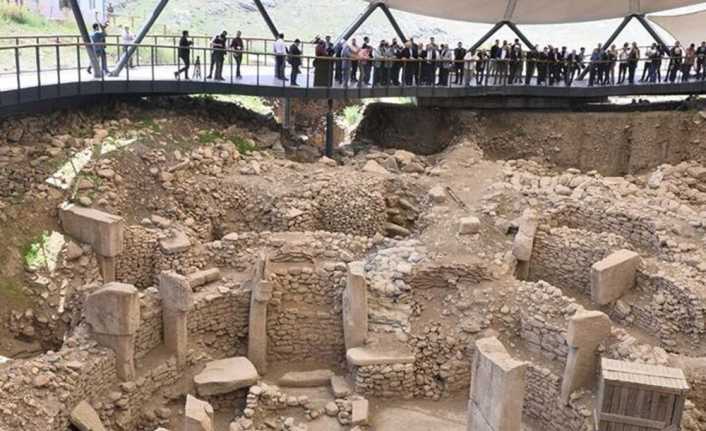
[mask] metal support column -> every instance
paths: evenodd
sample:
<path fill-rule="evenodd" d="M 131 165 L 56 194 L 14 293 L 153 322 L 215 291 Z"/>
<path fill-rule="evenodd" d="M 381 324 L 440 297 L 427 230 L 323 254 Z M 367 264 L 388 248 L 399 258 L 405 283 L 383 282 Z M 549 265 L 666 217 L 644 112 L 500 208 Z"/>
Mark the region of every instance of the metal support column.
<path fill-rule="evenodd" d="M 282 116 L 282 126 L 283 130 L 290 130 L 291 112 L 291 98 L 282 98 L 282 107 L 283 111 Z"/>
<path fill-rule="evenodd" d="M 386 4 L 382 2 L 371 2 L 364 12 L 337 38 L 336 43 L 340 42 L 342 40 L 348 40 L 360 28 L 376 9 L 380 8 L 385 14 L 396 33 L 403 43 L 407 41 L 407 39 Z"/>
<path fill-rule="evenodd" d="M 646 30 L 657 43 L 661 48 L 666 49 L 667 45 L 664 41 L 646 19 L 644 15 L 635 15 L 634 18 L 638 20 Z"/>
<path fill-rule="evenodd" d="M 95 77 L 98 78 L 102 77 L 102 69 L 99 64 L 98 59 L 92 46 L 92 41 L 87 28 L 78 0 L 69 0 L 71 8 L 81 35 L 84 44 L 85 44 L 91 66 Z"/>
<path fill-rule="evenodd" d="M 402 43 L 406 43 L 407 39 L 401 28 L 394 17 L 392 13 L 386 4 L 380 2 L 379 6 L 388 19 L 393 28 L 402 42 Z"/>
<path fill-rule="evenodd" d="M 496 33 L 506 24 L 502 21 L 497 23 L 480 39 L 470 48 L 471 51 L 475 51 L 481 46 Z"/>
<path fill-rule="evenodd" d="M 514 23 L 510 21 L 506 21 L 505 23 L 518 37 L 527 47 L 531 49 L 535 47 L 534 46 L 530 40 L 524 35 Z"/>
<path fill-rule="evenodd" d="M 630 15 L 626 16 L 618 27 L 611 35 L 607 41 L 602 45 L 601 49 L 605 50 L 610 47 L 626 27 L 629 23 L 636 15 Z M 578 80 L 583 80 L 590 71 L 590 64 L 579 74 Z"/>
<path fill-rule="evenodd" d="M 334 127 L 333 104 L 333 100 L 328 98 L 328 110 L 326 114 L 325 156 L 329 158 L 333 158 L 334 138 Z"/>
<path fill-rule="evenodd" d="M 279 32 L 275 25 L 273 21 L 267 12 L 264 6 L 260 0 L 253 0 L 260 13 L 274 37 L 276 40 L 279 36 Z"/>
<path fill-rule="evenodd" d="M 143 26 L 137 35 L 133 43 L 122 56 L 111 73 L 111 76 L 118 76 L 138 47 L 137 47 L 144 39 L 169 1 L 170 0 L 160 0 L 158 4 L 150 16 L 147 22 Z"/>

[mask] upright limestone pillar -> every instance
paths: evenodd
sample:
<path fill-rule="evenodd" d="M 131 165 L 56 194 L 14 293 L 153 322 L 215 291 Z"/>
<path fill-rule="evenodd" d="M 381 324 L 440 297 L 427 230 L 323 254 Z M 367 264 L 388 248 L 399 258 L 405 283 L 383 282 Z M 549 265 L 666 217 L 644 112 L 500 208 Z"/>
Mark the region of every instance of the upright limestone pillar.
<path fill-rule="evenodd" d="M 476 340 L 476 350 L 473 362 L 469 405 L 468 412 L 468 431 L 520 431 L 525 392 L 525 377 L 527 364 L 512 358 L 497 337 Z"/>
<path fill-rule="evenodd" d="M 135 372 L 134 358 L 135 354 L 135 336 L 140 324 L 140 305 L 138 291 L 134 286 L 120 283 L 109 283 L 102 288 L 91 294 L 86 298 L 85 316 L 92 329 L 92 333 L 98 343 L 113 350 L 116 355 L 116 365 L 118 377 L 124 381 L 134 380 Z"/>
<path fill-rule="evenodd" d="M 267 260 L 265 256 L 260 256 L 255 266 L 253 277 L 248 284 L 249 284 L 251 292 L 251 299 L 249 317 L 248 350 L 248 358 L 253 364 L 261 375 L 266 373 L 267 367 L 267 312 L 268 304 L 272 297 L 272 286 L 270 282 L 264 279 L 266 272 Z"/>
<path fill-rule="evenodd" d="M 186 357 L 188 349 L 188 331 L 187 327 L 188 319 L 188 313 L 193 306 L 193 296 L 191 287 L 188 279 L 174 272 L 161 272 L 159 279 L 159 289 L 162 302 L 163 327 L 164 339 L 165 344 L 168 350 L 175 355 L 178 369 L 182 369 L 186 364 Z"/>
<path fill-rule="evenodd" d="M 357 347 L 361 347 L 365 345 L 368 332 L 368 312 L 367 283 L 365 277 L 363 262 L 351 262 L 348 266 L 347 284 L 342 296 L 342 304 L 343 326 L 346 350 Z"/>
<path fill-rule="evenodd" d="M 525 280 L 529 277 L 530 262 L 534 244 L 534 240 L 539 223 L 539 219 L 536 211 L 527 208 L 518 222 L 518 231 L 514 239 L 512 247 L 512 252 L 517 260 L 517 264 L 516 275 L 518 279 Z"/>
<path fill-rule="evenodd" d="M 560 399 L 563 404 L 568 404 L 571 393 L 580 388 L 591 388 L 592 382 L 596 380 L 598 361 L 597 351 L 600 344 L 611 335 L 611 325 L 609 317 L 604 313 L 597 311 L 586 311 L 578 313 L 570 319 L 567 334 L 567 341 L 569 348 L 569 352 L 563 376 Z"/>

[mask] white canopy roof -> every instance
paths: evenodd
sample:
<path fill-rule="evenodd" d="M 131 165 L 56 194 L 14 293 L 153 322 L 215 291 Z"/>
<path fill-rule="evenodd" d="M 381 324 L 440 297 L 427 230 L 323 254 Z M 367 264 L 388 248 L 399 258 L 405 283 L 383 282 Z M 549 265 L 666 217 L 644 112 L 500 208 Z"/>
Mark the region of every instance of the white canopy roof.
<path fill-rule="evenodd" d="M 701 11 L 683 15 L 665 16 L 650 16 L 649 20 L 657 24 L 669 33 L 674 39 L 682 42 L 682 44 L 699 43 L 706 40 L 706 11 Z"/>
<path fill-rule="evenodd" d="M 511 21 L 517 24 L 545 24 L 589 21 L 622 17 L 632 14 L 645 14 L 702 3 L 704 1 L 684 0 L 385 0 L 386 4 L 391 8 L 423 15 L 449 19 L 473 22 L 494 23 L 505 20 Z"/>

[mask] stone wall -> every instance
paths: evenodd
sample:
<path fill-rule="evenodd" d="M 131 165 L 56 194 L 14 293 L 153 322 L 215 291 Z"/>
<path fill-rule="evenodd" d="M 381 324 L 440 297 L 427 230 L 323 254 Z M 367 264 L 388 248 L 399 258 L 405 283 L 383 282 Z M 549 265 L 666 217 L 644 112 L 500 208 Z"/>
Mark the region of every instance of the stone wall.
<path fill-rule="evenodd" d="M 266 250 L 271 258 L 283 261 L 301 259 L 310 261 L 314 259 L 325 261 L 342 261 L 348 263 L 362 256 L 379 241 L 367 237 L 321 231 L 314 232 L 290 232 L 274 233 L 270 232 L 252 233 L 234 233 L 227 235 L 220 240 L 209 243 L 205 245 L 210 262 L 214 265 L 223 268 L 231 268 L 241 271 L 248 271 L 254 264 L 259 250 Z"/>
<path fill-rule="evenodd" d="M 541 224 L 537 230 L 534 242 L 530 264 L 529 279 L 534 281 L 543 280 L 553 285 L 563 288 L 570 288 L 591 296 L 591 266 L 604 258 L 614 251 L 624 248 L 628 245 L 620 236 L 605 232 L 597 233 L 579 229 L 573 229 L 565 226 L 553 228 L 546 224 Z"/>
<path fill-rule="evenodd" d="M 568 354 L 568 345 L 566 339 L 569 318 L 584 308 L 572 299 L 563 295 L 561 290 L 544 282 L 537 283 L 523 283 L 518 289 L 516 296 L 518 305 L 520 309 L 520 327 L 519 336 L 527 342 L 528 348 L 532 351 L 541 353 L 550 360 L 555 360 L 564 363 Z"/>
<path fill-rule="evenodd" d="M 694 343 L 701 346 L 701 354 L 706 354 L 706 347 L 702 346 L 706 330 L 706 280 L 692 268 L 686 265 L 677 263 L 653 262 L 652 264 L 638 270 L 636 280 L 636 292 L 625 297 L 623 303 L 613 309 L 612 315 L 616 320 L 632 324 L 657 334 L 665 345 L 672 347 L 676 345 L 674 337 L 687 336 Z"/>
<path fill-rule="evenodd" d="M 402 398 L 407 399 L 411 398 L 416 391 L 415 374 L 414 364 L 400 364 L 374 365 L 352 367 L 352 373 L 356 392 L 365 396 L 385 398 Z"/>
<path fill-rule="evenodd" d="M 304 263 L 272 263 L 267 271 L 272 271 L 271 279 L 273 286 L 272 299 L 269 304 L 267 325 L 268 341 L 268 357 L 273 362 L 299 360 L 330 361 L 333 365 L 341 362 L 345 356 L 345 345 L 343 333 L 341 298 L 346 281 L 347 268 L 344 262 L 327 262 L 322 264 Z"/>
<path fill-rule="evenodd" d="M 559 402 L 561 389 L 561 377 L 549 369 L 530 362 L 526 375 L 526 393 L 523 413 L 524 417 L 538 422 L 543 430 L 554 431 L 593 431 L 591 416 L 591 404 L 590 395 L 585 396 L 581 399 L 571 401 L 569 406 L 564 406 Z"/>
<path fill-rule="evenodd" d="M 160 238 L 165 236 L 168 232 L 136 225 L 126 227 L 123 252 L 117 259 L 117 267 L 116 272 L 117 280 L 143 288 L 154 285 L 158 274 L 163 271 L 171 270 L 183 275 L 197 271 L 206 267 L 210 261 L 210 255 L 206 254 L 206 250 L 200 244 L 196 243 L 182 251 L 167 253 L 160 245 Z"/>
<path fill-rule="evenodd" d="M 655 220 L 631 208 L 590 206 L 577 203 L 568 203 L 551 211 L 550 216 L 552 226 L 564 226 L 574 229 L 581 229 L 599 234 L 607 232 L 620 236 L 634 246 L 630 248 L 640 248 L 654 255 L 662 255 L 661 239 L 657 231 L 657 226 Z"/>

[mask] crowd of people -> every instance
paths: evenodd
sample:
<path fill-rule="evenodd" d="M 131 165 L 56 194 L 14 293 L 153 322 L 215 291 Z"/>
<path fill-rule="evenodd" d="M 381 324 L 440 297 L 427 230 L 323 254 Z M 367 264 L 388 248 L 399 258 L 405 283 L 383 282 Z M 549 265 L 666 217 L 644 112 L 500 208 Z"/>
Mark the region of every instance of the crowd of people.
<path fill-rule="evenodd" d="M 613 45 L 605 49 L 601 44 L 589 52 L 584 48 L 570 50 L 565 47 L 545 46 L 524 47 L 518 38 L 511 42 L 496 40 L 489 49 L 468 49 L 460 42 L 453 48 L 447 44 L 439 43 L 432 36 L 427 43 L 418 43 L 412 39 L 402 42 L 395 38 L 372 44 L 368 37 L 363 37 L 361 43 L 355 38 L 333 42 L 330 36 L 316 37 L 313 43 L 315 47 L 314 58 L 303 57 L 303 44 L 298 38 L 288 45 L 283 34 L 279 34 L 272 46 L 275 79 L 289 82 L 296 87 L 303 68 L 314 68 L 314 86 L 418 86 L 523 85 L 571 86 L 575 80 L 588 77 L 588 86 L 600 86 L 642 83 L 685 82 L 692 80 L 706 80 L 706 41 L 697 46 L 693 43 L 684 48 L 677 40 L 672 48 L 655 44 L 642 50 L 635 42 L 618 47 Z M 223 69 L 227 56 L 231 55 L 235 70 L 235 79 L 241 79 L 245 43 L 239 30 L 231 39 L 224 30 L 210 41 L 210 63 L 207 78 L 224 82 Z M 201 59 L 198 55 L 194 61 L 192 53 L 194 43 L 188 31 L 184 31 L 178 45 L 179 67 L 173 76 L 188 79 L 191 66 L 196 74 L 201 73 Z M 106 24 L 95 24 L 92 40 L 101 67 L 107 72 L 105 49 Z M 125 53 L 134 41 L 134 37 L 126 26 L 121 37 Z M 638 80 L 638 69 L 641 62 L 644 66 Z M 289 63 L 290 74 L 285 73 Z"/>

